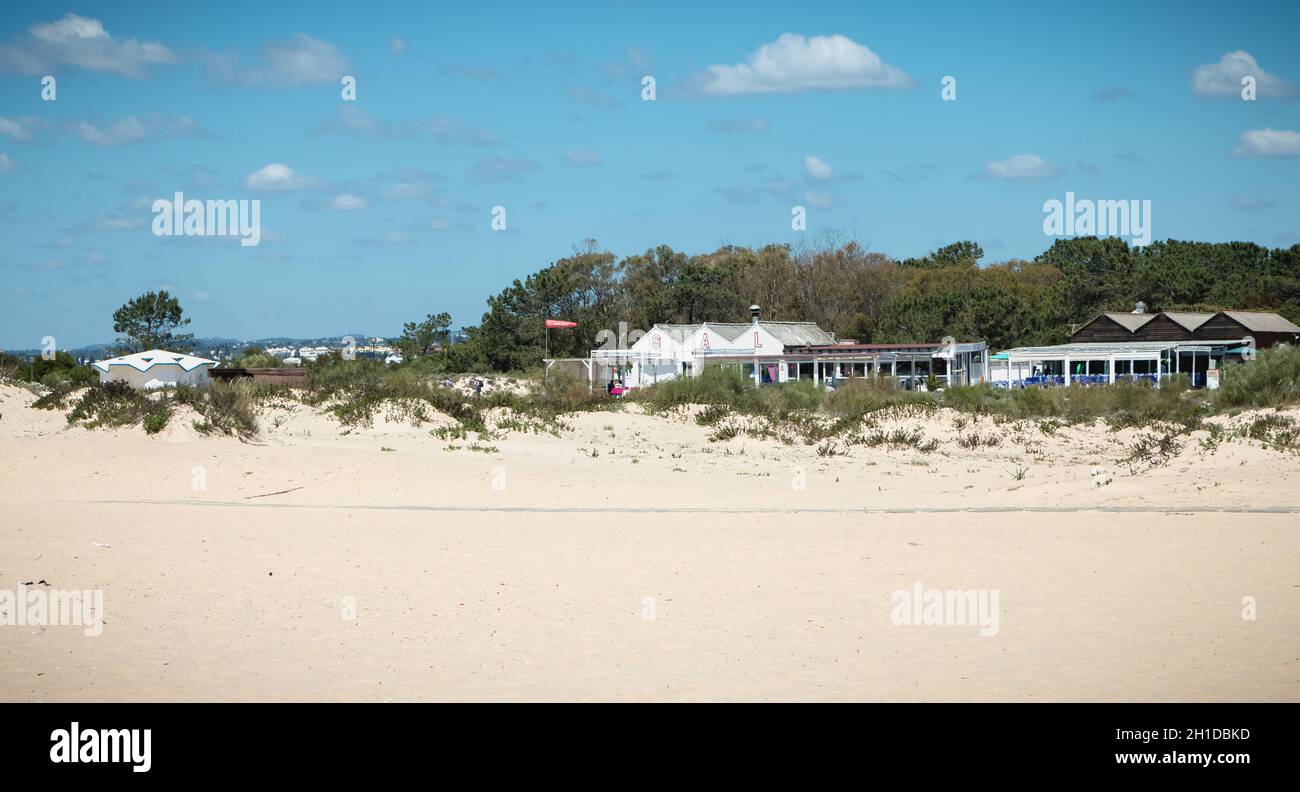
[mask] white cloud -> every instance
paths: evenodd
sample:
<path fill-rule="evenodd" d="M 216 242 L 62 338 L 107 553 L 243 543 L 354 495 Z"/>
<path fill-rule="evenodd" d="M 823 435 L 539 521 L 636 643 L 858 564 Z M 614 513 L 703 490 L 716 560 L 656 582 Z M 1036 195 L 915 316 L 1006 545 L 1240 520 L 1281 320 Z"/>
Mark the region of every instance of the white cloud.
<path fill-rule="evenodd" d="M 768 130 L 770 125 L 766 118 L 759 117 L 748 118 L 717 120 L 709 122 L 709 127 L 714 131 L 729 134 L 736 134 L 756 132 L 762 132 Z"/>
<path fill-rule="evenodd" d="M 620 102 L 615 98 L 597 90 L 590 89 L 579 86 L 572 86 L 568 91 L 570 98 L 577 104 L 584 106 L 605 109 L 611 109 L 620 107 Z"/>
<path fill-rule="evenodd" d="M 805 157 L 803 162 L 805 171 L 810 178 L 822 180 L 833 178 L 833 170 L 829 164 L 815 156 L 809 155 Z"/>
<path fill-rule="evenodd" d="M 415 238 L 405 230 L 399 229 L 389 229 L 375 235 L 356 239 L 356 244 L 364 246 L 407 246 L 415 244 Z"/>
<path fill-rule="evenodd" d="M 35 123 L 34 119 L 27 118 L 15 120 L 9 119 L 4 117 L 0 117 L 0 134 L 20 142 L 29 140 L 32 135 L 32 128 Z"/>
<path fill-rule="evenodd" d="M 440 116 L 432 119 L 430 126 L 433 136 L 441 142 L 478 146 L 486 146 L 497 145 L 502 141 L 490 131 L 470 126 L 456 120 Z"/>
<path fill-rule="evenodd" d="M 491 81 L 503 79 L 501 73 L 487 67 L 474 67 L 456 64 L 443 65 L 440 70 L 443 75 L 451 77 L 463 77 L 481 81 Z"/>
<path fill-rule="evenodd" d="M 516 180 L 524 174 L 537 169 L 539 165 L 525 158 L 491 158 L 478 161 L 469 171 L 470 178 L 480 181 L 511 181 Z"/>
<path fill-rule="evenodd" d="M 320 131 L 328 131 L 339 130 L 348 132 L 358 136 L 404 136 L 408 134 L 407 130 L 387 124 L 382 124 L 369 115 L 350 104 L 340 104 L 337 109 L 337 120 L 326 124 L 320 127 Z"/>
<path fill-rule="evenodd" d="M 3 153 L 0 153 L 0 173 L 4 173 L 13 169 L 15 166 L 11 158 L 7 155 Z"/>
<path fill-rule="evenodd" d="M 1235 208 L 1248 211 L 1270 208 L 1276 205 L 1276 201 L 1272 195 L 1262 190 L 1257 190 L 1251 192 L 1235 194 L 1231 199 L 1231 205 Z"/>
<path fill-rule="evenodd" d="M 774 42 L 764 44 L 743 63 L 734 65 L 712 65 L 693 79 L 698 90 L 708 95 L 740 95 L 766 93 L 791 93 L 814 90 L 840 90 L 860 88 L 900 89 L 909 87 L 914 83 L 903 71 L 882 61 L 873 51 L 843 35 L 805 37 L 798 34 L 784 33 Z"/>
<path fill-rule="evenodd" d="M 217 80 L 256 86 L 294 87 L 339 82 L 350 70 L 349 62 L 333 44 L 305 34 L 297 34 L 291 40 L 270 42 L 261 49 L 257 65 L 243 65 L 234 53 L 207 53 L 206 58 L 210 72 Z"/>
<path fill-rule="evenodd" d="M 171 117 L 153 117 L 143 120 L 130 115 L 106 125 L 96 125 L 85 121 L 69 123 L 68 131 L 85 141 L 96 145 L 115 146 L 139 141 L 147 138 L 160 136 L 171 137 L 186 135 L 202 136 L 206 134 L 194 120 L 187 116 Z"/>
<path fill-rule="evenodd" d="M 1255 76 L 1258 97 L 1278 97 L 1290 95 L 1295 88 L 1284 80 L 1262 69 L 1252 55 L 1242 49 L 1224 54 L 1217 63 L 1201 65 L 1193 71 L 1192 84 L 1194 94 L 1206 96 L 1240 97 L 1242 89 L 1242 78 L 1247 75 Z"/>
<path fill-rule="evenodd" d="M 733 186 L 729 187 L 720 187 L 715 190 L 718 194 L 722 195 L 727 202 L 735 204 L 750 204 L 758 202 L 761 194 L 759 189 L 749 186 Z"/>
<path fill-rule="evenodd" d="M 430 186 L 424 181 L 400 181 L 385 190 L 381 197 L 386 200 L 404 200 L 428 198 L 432 193 Z"/>
<path fill-rule="evenodd" d="M 471 230 L 472 226 L 468 223 L 464 221 L 453 221 L 446 218 L 438 217 L 423 218 L 413 224 L 409 228 L 415 231 L 426 231 L 441 232 L 450 231 Z"/>
<path fill-rule="evenodd" d="M 364 209 L 368 206 L 365 199 L 359 196 L 349 193 L 343 193 L 334 197 L 331 202 L 331 207 L 336 210 L 341 211 L 354 211 Z"/>
<path fill-rule="evenodd" d="M 1276 130 L 1267 128 L 1260 130 L 1248 130 L 1241 134 L 1239 144 L 1233 152 L 1236 156 L 1251 157 L 1283 157 L 1300 155 L 1300 132 L 1288 130 Z"/>
<path fill-rule="evenodd" d="M 399 55 L 405 53 L 407 46 L 405 40 L 400 37 L 393 37 L 390 41 L 390 48 L 394 54 Z"/>
<path fill-rule="evenodd" d="M 984 178 L 1007 181 L 1037 181 L 1049 178 L 1058 173 L 1058 168 L 1054 165 L 1036 155 L 1026 154 L 1020 154 L 1005 160 L 988 162 L 979 176 Z"/>
<path fill-rule="evenodd" d="M 891 169 L 882 170 L 882 174 L 890 177 L 900 182 L 909 182 L 927 179 L 938 173 L 937 166 L 930 162 L 922 162 L 918 164 L 906 163 Z"/>
<path fill-rule="evenodd" d="M 818 191 L 805 191 L 802 195 L 804 202 L 816 208 L 827 208 L 841 204 L 841 200 L 830 194 Z"/>
<path fill-rule="evenodd" d="M 78 122 L 71 127 L 72 132 L 87 142 L 99 145 L 118 145 L 143 139 L 147 135 L 143 123 L 134 117 L 126 117 L 106 127 L 98 127 L 86 122 Z"/>
<path fill-rule="evenodd" d="M 315 185 L 314 180 L 298 175 L 289 166 L 279 163 L 270 163 L 247 177 L 244 183 L 248 189 L 263 191 L 280 191 L 285 192 L 306 189 Z"/>
<path fill-rule="evenodd" d="M 102 216 L 94 219 L 93 223 L 93 227 L 98 230 L 130 230 L 140 228 L 145 225 L 145 219 L 137 216 Z"/>
<path fill-rule="evenodd" d="M 100 21 L 70 13 L 53 23 L 33 25 L 26 34 L 0 47 L 0 71 L 15 71 L 28 74 L 39 74 L 54 71 L 61 66 L 73 66 L 91 71 L 115 73 L 126 77 L 139 78 L 147 76 L 145 66 L 178 62 L 178 56 L 167 47 L 157 42 L 143 42 L 133 39 L 116 39 L 107 32 Z"/>
<path fill-rule="evenodd" d="M 602 157 L 598 152 L 588 149 L 569 149 L 564 152 L 563 158 L 568 164 L 579 167 L 600 164 L 602 161 Z"/>
<path fill-rule="evenodd" d="M 383 138 L 403 138 L 430 135 L 439 142 L 475 146 L 492 146 L 501 144 L 500 138 L 490 131 L 469 125 L 457 120 L 443 116 L 436 116 L 430 119 L 409 122 L 389 123 L 378 121 L 350 104 L 345 103 L 338 106 L 336 119 L 316 127 L 315 132 L 346 132 L 358 137 Z"/>

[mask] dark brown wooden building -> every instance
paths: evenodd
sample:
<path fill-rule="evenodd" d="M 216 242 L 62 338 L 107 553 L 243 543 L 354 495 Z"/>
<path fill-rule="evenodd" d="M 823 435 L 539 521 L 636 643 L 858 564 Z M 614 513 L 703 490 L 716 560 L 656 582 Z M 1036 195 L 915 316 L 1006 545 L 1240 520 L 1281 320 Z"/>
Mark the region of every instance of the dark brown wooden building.
<path fill-rule="evenodd" d="M 1222 311 L 1217 313 L 1175 312 L 1141 313 L 1102 313 L 1075 331 L 1071 337 L 1071 343 L 1109 343 L 1135 341 L 1223 341 L 1253 338 L 1257 349 L 1300 340 L 1300 327 L 1276 313 L 1262 312 Z"/>
<path fill-rule="evenodd" d="M 241 379 L 249 379 L 255 382 L 265 382 L 293 387 L 301 387 L 305 385 L 306 375 L 306 369 L 295 367 L 273 368 L 226 368 L 218 367 L 210 370 L 209 375 L 213 379 L 229 382 Z"/>

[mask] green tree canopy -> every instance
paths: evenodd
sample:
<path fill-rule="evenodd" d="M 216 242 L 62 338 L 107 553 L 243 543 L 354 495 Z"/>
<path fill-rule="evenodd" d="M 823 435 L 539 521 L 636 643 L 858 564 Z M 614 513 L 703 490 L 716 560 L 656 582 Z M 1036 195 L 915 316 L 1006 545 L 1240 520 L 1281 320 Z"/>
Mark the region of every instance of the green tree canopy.
<path fill-rule="evenodd" d="M 165 290 L 156 292 L 152 291 L 131 300 L 113 313 L 113 331 L 123 335 L 117 342 L 131 351 L 142 351 L 150 349 L 186 347 L 193 334 L 176 334 L 175 329 L 190 324 L 190 319 L 184 317 L 182 308 L 178 300 Z"/>
<path fill-rule="evenodd" d="M 437 347 L 443 349 L 448 345 L 452 320 L 450 314 L 444 312 L 436 314 L 430 314 L 421 322 L 408 322 L 404 324 L 401 337 L 394 344 L 406 361 L 429 355 Z"/>

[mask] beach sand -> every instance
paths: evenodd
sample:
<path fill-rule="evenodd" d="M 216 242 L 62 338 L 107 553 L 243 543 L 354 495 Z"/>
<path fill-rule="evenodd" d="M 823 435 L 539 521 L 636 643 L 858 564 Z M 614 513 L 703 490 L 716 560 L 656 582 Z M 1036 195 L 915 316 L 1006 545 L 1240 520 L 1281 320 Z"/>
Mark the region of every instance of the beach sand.
<path fill-rule="evenodd" d="M 62 413 L 30 409 L 31 393 L 0 384 L 0 590 L 43 579 L 54 589 L 103 590 L 106 625 L 97 638 L 71 626 L 0 626 L 0 701 L 508 700 L 765 700 L 1300 701 L 1300 456 L 1237 438 L 1212 446 L 1199 431 L 1167 463 L 1133 469 L 1119 462 L 1139 432 L 1068 426 L 1052 433 L 984 418 L 958 429 L 952 412 L 895 422 L 941 442 L 936 452 L 854 446 L 820 457 L 815 446 L 744 436 L 716 443 L 687 415 L 650 416 L 628 411 L 574 415 L 562 436 L 511 433 L 478 452 L 395 420 L 350 430 L 307 406 L 265 411 L 257 441 L 200 436 L 181 415 L 162 432 L 68 428 Z M 895 625 L 894 592 L 923 588 L 997 593 L 997 634 L 982 635 L 978 625 Z M 997 448 L 964 449 L 954 439 L 974 431 L 1004 440 Z M 1255 618 L 1243 618 L 1243 598 L 1253 598 Z"/>

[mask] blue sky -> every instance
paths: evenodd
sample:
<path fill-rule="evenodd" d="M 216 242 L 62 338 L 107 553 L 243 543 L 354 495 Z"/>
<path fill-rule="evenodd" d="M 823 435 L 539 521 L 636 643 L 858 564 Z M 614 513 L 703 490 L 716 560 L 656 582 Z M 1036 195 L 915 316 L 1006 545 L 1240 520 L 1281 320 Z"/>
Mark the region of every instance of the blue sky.
<path fill-rule="evenodd" d="M 695 254 L 728 244 L 808 243 L 830 232 L 902 259 L 963 238 L 982 242 L 989 260 L 1036 256 L 1052 242 L 1042 230 L 1043 202 L 1072 191 L 1080 198 L 1150 200 L 1155 239 L 1248 240 L 1275 247 L 1300 243 L 1300 3 L 1093 3 L 1069 6 L 1035 3 L 742 3 L 241 3 L 160 7 L 158 3 L 5 4 L 0 22 L 0 347 L 35 348 L 50 334 L 62 348 L 112 340 L 111 311 L 144 290 L 167 288 L 180 297 L 196 334 L 244 337 L 399 332 L 401 323 L 445 309 L 458 325 L 478 323 L 487 295 L 567 254 L 585 238 L 624 256 L 661 243 Z M 262 242 L 246 248 L 229 238 L 154 236 L 151 203 L 178 191 L 193 199 L 260 199 Z M 1240 75 L 1256 77 L 1258 100 L 1240 100 Z M 806 207 L 808 231 L 791 230 L 791 207 Z M 356 77 L 357 100 L 340 99 L 342 76 Z M 56 101 L 40 97 L 44 74 L 57 79 Z M 656 101 L 642 101 L 642 76 L 656 79 Z M 941 79 L 956 78 L 956 101 L 942 101 Z M 506 231 L 491 230 L 494 206 L 506 209 Z"/>

